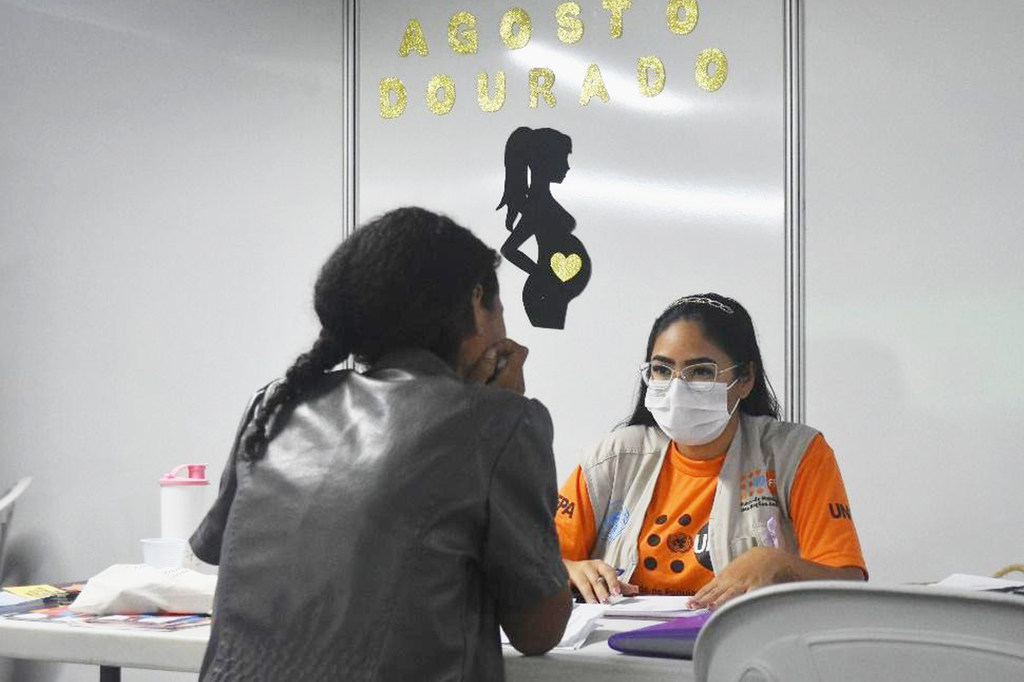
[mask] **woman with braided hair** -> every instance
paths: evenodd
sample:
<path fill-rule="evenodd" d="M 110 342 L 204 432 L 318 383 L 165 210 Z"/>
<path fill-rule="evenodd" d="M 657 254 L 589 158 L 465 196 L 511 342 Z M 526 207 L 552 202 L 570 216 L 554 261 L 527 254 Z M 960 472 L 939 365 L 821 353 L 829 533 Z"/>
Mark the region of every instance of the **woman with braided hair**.
<path fill-rule="evenodd" d="M 498 629 L 501 624 L 516 648 L 527 654 L 543 653 L 559 641 L 570 610 L 568 584 L 550 514 L 556 495 L 551 422 L 544 406 L 523 396 L 525 348 L 506 338 L 496 273 L 498 254 L 451 220 L 416 207 L 389 212 L 357 230 L 327 260 L 315 285 L 314 306 L 322 327 L 316 342 L 280 378 L 257 393 L 245 413 L 221 483 L 219 497 L 190 542 L 198 558 L 220 566 L 213 630 L 199 679 L 206 681 L 319 680 L 504 679 Z M 350 356 L 366 370 L 335 370 Z"/>

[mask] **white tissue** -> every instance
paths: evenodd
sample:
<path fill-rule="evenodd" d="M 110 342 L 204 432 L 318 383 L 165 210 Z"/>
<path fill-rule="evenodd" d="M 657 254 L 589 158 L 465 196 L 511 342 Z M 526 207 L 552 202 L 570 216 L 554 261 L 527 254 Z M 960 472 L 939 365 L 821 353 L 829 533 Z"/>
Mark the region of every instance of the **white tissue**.
<path fill-rule="evenodd" d="M 154 568 L 145 564 L 114 564 L 90 579 L 80 594 L 69 608 L 72 612 L 100 615 L 156 613 L 212 613 L 213 600 L 217 578 L 211 575 L 204 575 L 185 568 Z"/>

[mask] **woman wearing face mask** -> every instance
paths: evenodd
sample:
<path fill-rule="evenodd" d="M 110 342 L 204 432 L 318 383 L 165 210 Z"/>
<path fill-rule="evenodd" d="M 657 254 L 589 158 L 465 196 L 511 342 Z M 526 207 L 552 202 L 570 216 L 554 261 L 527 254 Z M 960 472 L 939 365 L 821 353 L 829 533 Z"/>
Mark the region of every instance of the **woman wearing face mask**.
<path fill-rule="evenodd" d="M 866 580 L 867 574 L 844 486 L 833 452 L 820 433 L 808 427 L 778 420 L 778 404 L 766 377 L 752 322 L 746 310 L 732 299 L 711 293 L 680 298 L 657 318 L 650 333 L 636 408 L 625 426 L 612 432 L 589 454 L 561 488 L 556 521 L 562 553 L 573 587 L 588 601 L 606 601 L 610 595 L 653 594 L 693 595 L 692 605 L 715 607 L 754 588 L 781 582 L 818 579 Z"/>

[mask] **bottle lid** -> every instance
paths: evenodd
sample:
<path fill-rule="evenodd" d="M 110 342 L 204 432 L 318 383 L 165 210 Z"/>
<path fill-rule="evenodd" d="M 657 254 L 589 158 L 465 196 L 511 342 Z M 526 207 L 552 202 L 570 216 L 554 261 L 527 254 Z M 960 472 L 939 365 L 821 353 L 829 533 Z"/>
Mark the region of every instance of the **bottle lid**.
<path fill-rule="evenodd" d="M 187 486 L 208 485 L 210 481 L 206 480 L 205 471 L 207 464 L 182 464 L 176 467 L 170 472 L 158 479 L 161 486 Z M 186 468 L 188 472 L 187 476 L 179 476 L 176 474 Z"/>

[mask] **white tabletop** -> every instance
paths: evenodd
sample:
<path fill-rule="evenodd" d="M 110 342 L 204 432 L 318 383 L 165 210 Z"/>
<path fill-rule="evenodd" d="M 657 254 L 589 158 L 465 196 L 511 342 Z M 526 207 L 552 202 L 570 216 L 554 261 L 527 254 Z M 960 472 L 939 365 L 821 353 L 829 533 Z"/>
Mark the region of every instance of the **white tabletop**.
<path fill-rule="evenodd" d="M 174 671 L 195 672 L 199 670 L 210 632 L 209 626 L 190 628 L 174 631 L 152 631 L 121 629 L 110 626 L 69 625 L 57 623 L 36 623 L 0 617 L 0 656 L 26 659 Z"/>
<path fill-rule="evenodd" d="M 79 626 L 51 623 L 34 623 L 0 618 L 0 657 L 187 672 L 198 672 L 209 635 L 209 626 L 166 632 Z M 539 657 L 524 657 L 507 646 L 505 652 L 507 679 L 511 682 L 564 682 L 577 679 L 589 682 L 641 679 L 652 682 L 684 682 L 694 679 L 692 661 L 624 655 L 609 648 L 605 640 L 614 632 L 650 625 L 652 621 L 638 621 L 619 619 L 602 619 L 583 647 L 576 650 L 556 650 Z"/>

